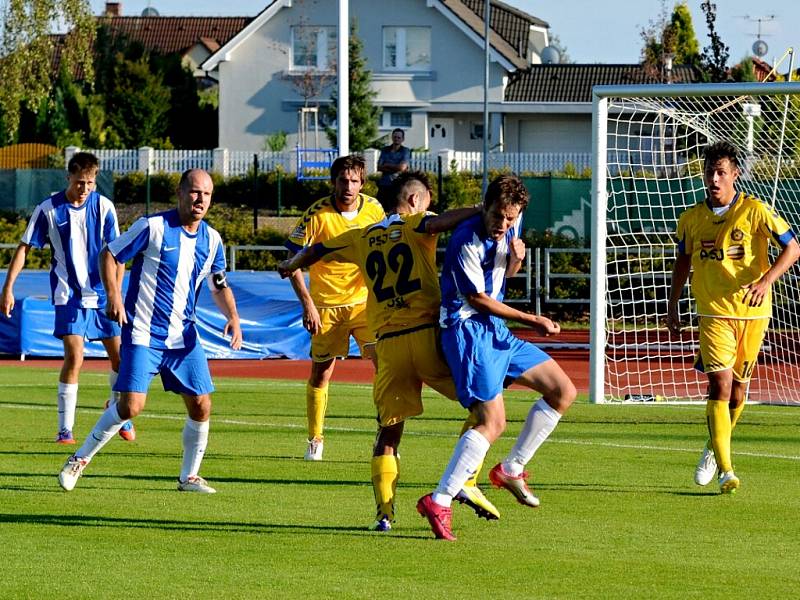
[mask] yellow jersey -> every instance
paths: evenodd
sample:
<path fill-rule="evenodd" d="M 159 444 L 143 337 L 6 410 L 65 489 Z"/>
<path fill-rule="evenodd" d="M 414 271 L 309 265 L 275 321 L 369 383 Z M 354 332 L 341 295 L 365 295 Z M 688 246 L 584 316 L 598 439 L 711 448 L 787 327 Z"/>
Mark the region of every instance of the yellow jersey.
<path fill-rule="evenodd" d="M 288 249 L 296 253 L 308 246 L 329 240 L 349 230 L 357 230 L 384 218 L 385 214 L 379 202 L 370 196 L 359 194 L 357 204 L 358 208 L 356 216 L 350 219 L 344 216 L 336 207 L 333 196 L 321 199 L 312 204 L 300 218 L 285 244 Z M 310 294 L 314 303 L 317 308 L 329 308 L 364 303 L 367 298 L 367 291 L 361 273 L 357 266 L 349 262 L 332 261 L 328 262 L 319 261 L 309 269 Z"/>
<path fill-rule="evenodd" d="M 379 339 L 387 334 L 411 329 L 423 325 L 435 325 L 438 321 L 440 294 L 436 264 L 436 244 L 438 235 L 426 233 L 425 220 L 436 215 L 424 212 L 411 215 L 392 215 L 377 223 L 359 230 L 353 230 L 320 244 L 314 251 L 326 260 L 348 261 L 356 264 L 366 278 L 368 290 L 367 309 L 368 323 Z"/>
<path fill-rule="evenodd" d="M 771 316 L 771 290 L 760 307 L 754 307 L 744 303 L 743 299 L 748 290 L 743 287 L 760 279 L 770 267 L 767 248 L 771 240 L 782 248 L 796 237 L 787 222 L 760 200 L 740 192 L 725 213 L 718 217 L 704 200 L 688 209 L 680 216 L 677 229 L 678 253 L 691 256 L 692 276 L 692 291 L 697 304 L 697 315 L 745 319 L 765 318 Z"/>

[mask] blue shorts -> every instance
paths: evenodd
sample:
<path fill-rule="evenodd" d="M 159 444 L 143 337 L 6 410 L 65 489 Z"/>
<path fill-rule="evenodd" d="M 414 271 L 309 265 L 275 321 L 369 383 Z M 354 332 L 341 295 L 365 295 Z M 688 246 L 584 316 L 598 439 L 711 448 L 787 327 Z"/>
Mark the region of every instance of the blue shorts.
<path fill-rule="evenodd" d="M 502 320 L 494 318 L 488 321 L 482 319 L 468 318 L 454 325 L 441 330 L 441 340 L 444 355 L 449 366 L 455 383 L 458 400 L 467 409 L 474 403 L 492 400 L 523 373 L 533 367 L 550 360 L 550 356 L 531 343 L 523 341 L 513 335 Z"/>
<path fill-rule="evenodd" d="M 121 349 L 120 369 L 117 380 L 112 389 L 116 392 L 133 392 L 146 393 L 154 376 L 160 374 L 164 391 L 193 396 L 198 396 L 211 393 L 214 389 L 205 353 L 199 343 L 190 349 L 182 349 L 162 350 L 140 345 L 122 344 Z"/>
<path fill-rule="evenodd" d="M 60 339 L 67 335 L 77 335 L 90 340 L 100 340 L 120 336 L 120 328 L 118 324 L 106 316 L 104 309 L 96 309 L 84 308 L 62 305 L 55 307 L 55 323 L 53 335 Z"/>

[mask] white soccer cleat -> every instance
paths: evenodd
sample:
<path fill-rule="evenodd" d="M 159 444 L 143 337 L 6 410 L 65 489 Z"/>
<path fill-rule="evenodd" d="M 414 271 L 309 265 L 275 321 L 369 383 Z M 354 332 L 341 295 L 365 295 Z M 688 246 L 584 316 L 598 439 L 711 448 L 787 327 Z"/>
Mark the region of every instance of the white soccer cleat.
<path fill-rule="evenodd" d="M 323 454 L 323 441 L 319 439 L 315 438 L 309 440 L 306 451 L 304 456 L 304 460 L 309 461 L 321 461 Z"/>
<path fill-rule="evenodd" d="M 212 494 L 216 493 L 216 490 L 210 486 L 206 480 L 199 476 L 189 476 L 186 481 L 178 480 L 178 484 L 177 487 L 178 491 L 193 492 L 203 494 Z"/>
<path fill-rule="evenodd" d="M 717 465 L 713 449 L 709 449 L 706 445 L 704 448 L 695 470 L 694 480 L 697 485 L 704 486 L 708 485 L 713 480 L 717 470 Z"/>
<path fill-rule="evenodd" d="M 740 481 L 733 471 L 728 471 L 720 475 L 719 481 L 720 489 L 720 493 L 725 494 L 734 494 L 740 485 Z"/>
<path fill-rule="evenodd" d="M 72 491 L 83 471 L 88 464 L 90 460 L 71 455 L 67 460 L 58 476 L 60 486 L 66 491 Z"/>

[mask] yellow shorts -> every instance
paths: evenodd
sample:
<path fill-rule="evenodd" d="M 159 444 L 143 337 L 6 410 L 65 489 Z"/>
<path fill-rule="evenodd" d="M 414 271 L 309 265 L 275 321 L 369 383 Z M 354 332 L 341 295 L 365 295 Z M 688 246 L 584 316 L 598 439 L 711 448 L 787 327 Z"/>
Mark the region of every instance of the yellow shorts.
<path fill-rule="evenodd" d="M 366 303 L 341 307 L 327 308 L 318 309 L 321 322 L 320 333 L 311 337 L 311 357 L 314 362 L 322 362 L 339 357 L 347 357 L 349 353 L 350 341 L 350 335 L 354 337 L 363 355 L 364 351 L 364 345 L 375 344 L 375 336 L 367 326 L 366 311 Z"/>
<path fill-rule="evenodd" d="M 732 369 L 734 381 L 745 383 L 750 380 L 755 367 L 762 342 L 769 324 L 769 319 L 736 319 L 712 317 L 699 317 L 699 341 L 700 349 L 694 366 L 699 372 L 707 373 Z"/>
<path fill-rule="evenodd" d="M 440 350 L 438 340 L 438 328 L 431 326 L 422 329 L 380 339 L 376 345 L 378 368 L 373 387 L 373 398 L 377 409 L 379 423 L 384 426 L 394 425 L 410 417 L 422 414 L 423 410 L 421 391 L 424 383 L 452 400 L 456 399 L 455 386 L 449 369 Z"/>

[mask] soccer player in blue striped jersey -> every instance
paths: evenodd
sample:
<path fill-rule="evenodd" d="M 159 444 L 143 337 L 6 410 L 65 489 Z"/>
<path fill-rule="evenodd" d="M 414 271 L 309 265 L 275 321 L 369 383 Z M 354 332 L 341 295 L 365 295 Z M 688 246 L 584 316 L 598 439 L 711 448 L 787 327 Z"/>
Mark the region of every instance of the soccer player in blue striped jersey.
<path fill-rule="evenodd" d="M 488 476 L 494 486 L 508 489 L 522 505 L 537 507 L 540 501 L 528 488 L 525 466 L 553 430 L 576 396 L 575 386 L 557 363 L 537 347 L 514 336 L 506 327 L 505 318 L 530 326 L 545 335 L 557 334 L 561 328 L 548 318 L 519 311 L 503 303 L 507 277 L 517 274 L 525 255 L 525 245 L 519 238 L 522 213 L 528 202 L 528 194 L 520 179 L 512 175 L 501 175 L 488 186 L 481 214 L 464 221 L 456 228 L 448 245 L 440 280 L 442 297 L 440 317 L 442 349 L 453 376 L 459 402 L 471 412 L 477 424 L 462 435 L 435 491 L 419 499 L 417 509 L 429 522 L 437 539 L 455 540 L 451 527 L 451 502 L 484 459 L 491 444 L 500 437 L 506 426 L 503 388 L 517 382 L 543 395 L 532 407 L 513 448 L 503 461 L 492 468 Z"/>
<path fill-rule="evenodd" d="M 59 482 L 66 491 L 72 490 L 85 467 L 93 457 L 113 436 L 125 420 L 138 415 L 145 406 L 147 390 L 153 377 L 160 373 L 164 389 L 182 395 L 188 414 L 183 431 L 183 457 L 177 490 L 210 494 L 216 491 L 198 474 L 207 443 L 213 386 L 205 354 L 198 340 L 195 321 L 195 307 L 200 287 L 205 280 L 218 307 L 227 320 L 222 335 L 231 335 L 230 347 L 241 349 L 242 334 L 234 297 L 225 277 L 226 264 L 223 245 L 218 232 L 202 221 L 210 206 L 214 183 L 205 171 L 193 168 L 182 175 L 177 192 L 178 208 L 141 219 L 101 252 L 101 273 L 108 296 L 108 316 L 122 325 L 121 370 L 114 389 L 121 394 L 119 403 L 105 411 L 82 447 L 68 459 L 59 476 Z M 133 264 L 124 306 L 119 283 L 115 276 L 117 266 L 133 259 Z"/>
<path fill-rule="evenodd" d="M 59 376 L 57 401 L 58 411 L 58 425 L 57 444 L 75 444 L 73 433 L 78 394 L 79 376 L 84 356 L 84 339 L 101 340 L 112 364 L 109 380 L 112 387 L 119 371 L 120 330 L 118 326 L 105 315 L 106 295 L 101 282 L 98 264 L 100 249 L 119 235 L 116 211 L 112 202 L 94 190 L 99 168 L 98 160 L 93 154 L 81 152 L 74 154 L 68 163 L 68 185 L 66 189 L 53 195 L 36 207 L 9 266 L 0 302 L 0 312 L 9 318 L 15 305 L 13 286 L 24 266 L 30 248 L 51 247 L 50 287 L 55 313 L 54 336 L 62 340 L 64 351 L 64 360 Z M 120 431 L 121 438 L 131 441 L 136 437 L 132 423 L 127 422 Z M 121 279 L 125 269 L 122 264 L 115 275 Z M 108 402 L 113 403 L 116 397 L 112 392 Z"/>

